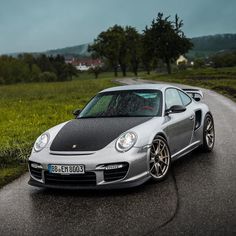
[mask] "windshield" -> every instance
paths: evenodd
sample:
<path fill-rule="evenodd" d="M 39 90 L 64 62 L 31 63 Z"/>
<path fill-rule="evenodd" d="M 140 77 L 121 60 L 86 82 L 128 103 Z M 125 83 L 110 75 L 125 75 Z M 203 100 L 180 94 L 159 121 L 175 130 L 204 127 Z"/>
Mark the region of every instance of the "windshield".
<path fill-rule="evenodd" d="M 124 91 L 117 91 L 100 93 L 93 98 L 82 111 L 78 118 L 83 118 L 116 117 L 146 117 L 159 116 L 161 115 L 162 101 L 162 95 L 161 91 L 157 90 L 126 90 Z"/>

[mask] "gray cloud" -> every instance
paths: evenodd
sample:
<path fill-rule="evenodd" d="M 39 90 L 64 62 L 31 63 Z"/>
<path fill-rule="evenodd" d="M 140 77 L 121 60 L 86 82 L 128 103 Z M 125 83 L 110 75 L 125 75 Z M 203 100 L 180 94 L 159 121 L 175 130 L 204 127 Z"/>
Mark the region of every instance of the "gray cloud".
<path fill-rule="evenodd" d="M 115 24 L 135 26 L 140 31 L 147 25 L 149 25 L 152 19 L 156 16 L 158 12 L 173 16 L 177 13 L 184 21 L 184 30 L 187 36 L 191 37 L 196 36 L 220 33 L 235 32 L 235 28 L 236 16 L 235 12 L 236 6 L 236 1 L 232 0 L 200 0 L 196 1 L 192 0 L 145 0 L 49 0 L 0 0 L 0 53 L 4 53 L 24 51 L 40 51 L 90 42 L 103 30 Z"/>

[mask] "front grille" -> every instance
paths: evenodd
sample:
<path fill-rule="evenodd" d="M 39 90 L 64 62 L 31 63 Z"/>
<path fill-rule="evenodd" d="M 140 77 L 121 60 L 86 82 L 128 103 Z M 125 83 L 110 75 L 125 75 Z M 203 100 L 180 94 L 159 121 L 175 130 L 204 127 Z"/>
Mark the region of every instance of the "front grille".
<path fill-rule="evenodd" d="M 126 162 L 122 168 L 121 168 L 109 170 L 104 170 L 104 180 L 108 182 L 117 180 L 122 179 L 126 176 L 129 166 L 128 162 L 127 164 Z"/>
<path fill-rule="evenodd" d="M 84 174 L 72 174 L 68 175 L 54 174 L 47 172 L 45 172 L 45 184 L 56 185 L 75 186 L 92 186 L 96 185 L 96 174 L 93 172 L 87 172 Z"/>
<path fill-rule="evenodd" d="M 31 165 L 31 162 L 29 162 L 29 166 L 30 172 L 32 176 L 38 179 L 42 179 L 42 169 L 37 168 L 33 168 Z"/>

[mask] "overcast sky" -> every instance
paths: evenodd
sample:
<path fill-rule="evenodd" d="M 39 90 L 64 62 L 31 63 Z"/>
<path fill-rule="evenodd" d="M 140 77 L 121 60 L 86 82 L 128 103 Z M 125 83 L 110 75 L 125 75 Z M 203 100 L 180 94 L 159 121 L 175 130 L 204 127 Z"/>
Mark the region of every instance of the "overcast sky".
<path fill-rule="evenodd" d="M 86 43 L 90 42 L 102 31 L 115 24 L 135 26 L 140 31 L 151 22 L 158 12 L 162 12 L 166 15 L 170 15 L 174 16 L 177 13 L 184 22 L 184 31 L 188 37 L 200 36 L 205 35 L 221 33 L 236 33 L 236 0 L 0 0 L 0 53 L 41 51 Z"/>

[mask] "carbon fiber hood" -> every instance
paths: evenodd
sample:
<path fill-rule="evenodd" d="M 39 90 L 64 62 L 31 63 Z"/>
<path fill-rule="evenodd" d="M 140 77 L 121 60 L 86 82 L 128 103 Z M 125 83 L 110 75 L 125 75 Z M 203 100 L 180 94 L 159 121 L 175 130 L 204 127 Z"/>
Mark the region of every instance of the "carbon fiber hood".
<path fill-rule="evenodd" d="M 103 148 L 115 139 L 122 133 L 140 124 L 152 119 L 152 117 L 121 117 L 119 118 L 96 118 L 76 119 L 69 122 L 60 130 L 54 139 L 50 147 L 51 151 L 96 151 Z"/>

